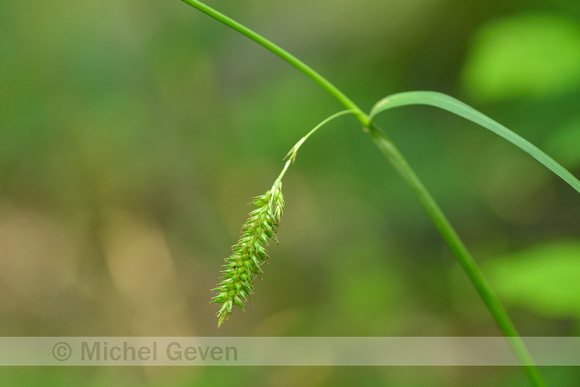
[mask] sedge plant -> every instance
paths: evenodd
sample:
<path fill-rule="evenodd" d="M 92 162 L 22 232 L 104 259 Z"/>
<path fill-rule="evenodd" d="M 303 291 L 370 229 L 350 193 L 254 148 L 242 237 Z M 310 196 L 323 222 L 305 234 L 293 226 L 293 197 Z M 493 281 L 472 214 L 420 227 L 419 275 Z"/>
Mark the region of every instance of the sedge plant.
<path fill-rule="evenodd" d="M 196 0 L 181 0 L 253 40 L 281 58 L 313 80 L 347 109 L 328 117 L 301 139 L 288 153 L 286 164 L 270 190 L 254 199 L 251 203 L 258 208 L 251 212 L 242 228 L 240 240 L 232 247 L 232 254 L 223 266 L 220 279 L 211 302 L 222 304 L 217 314 L 219 327 L 230 317 L 235 306 L 242 308 L 253 292 L 253 281 L 262 271 L 261 266 L 267 259 L 266 247 L 269 240 L 275 240 L 284 207 L 282 191 L 282 179 L 291 163 L 295 161 L 298 150 L 313 133 L 329 121 L 343 115 L 352 114 L 369 134 L 371 139 L 411 189 L 454 255 L 518 357 L 529 381 L 532 386 L 546 386 L 528 351 L 502 305 L 468 250 L 434 199 L 396 146 L 374 120 L 377 115 L 391 108 L 409 105 L 430 105 L 447 111 L 472 121 L 504 138 L 533 157 L 580 193 L 580 181 L 567 170 L 538 148 L 509 129 L 469 106 L 448 95 L 431 91 L 416 91 L 393 94 L 377 102 L 369 113 L 365 113 L 347 96 L 334 85 L 306 64 L 285 50 L 248 28 L 203 3 Z"/>

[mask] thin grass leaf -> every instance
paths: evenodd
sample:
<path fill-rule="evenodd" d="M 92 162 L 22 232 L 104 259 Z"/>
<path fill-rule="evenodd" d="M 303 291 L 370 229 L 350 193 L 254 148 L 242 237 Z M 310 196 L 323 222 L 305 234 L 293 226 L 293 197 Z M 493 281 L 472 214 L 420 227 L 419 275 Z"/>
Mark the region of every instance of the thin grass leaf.
<path fill-rule="evenodd" d="M 386 110 L 397 107 L 409 105 L 429 105 L 443 109 L 476 123 L 497 134 L 518 147 L 533 157 L 561 178 L 577 191 L 580 192 L 580 181 L 566 169 L 534 145 L 529 142 L 509 129 L 462 102 L 445 94 L 429 91 L 414 91 L 394 94 L 383 99 L 376 103 L 372 109 L 369 117 L 371 121 L 380 113 Z"/>

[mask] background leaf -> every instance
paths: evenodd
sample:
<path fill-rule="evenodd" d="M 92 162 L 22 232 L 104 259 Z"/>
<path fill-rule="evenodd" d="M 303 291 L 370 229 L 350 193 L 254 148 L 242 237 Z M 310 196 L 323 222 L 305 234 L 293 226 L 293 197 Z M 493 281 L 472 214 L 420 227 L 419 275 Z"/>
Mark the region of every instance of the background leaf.
<path fill-rule="evenodd" d="M 490 282 L 498 294 L 500 298 L 515 306 L 521 306 L 552 317 L 580 317 L 580 243 L 576 241 L 561 241 L 536 246 L 496 258 L 485 263 L 484 269 Z"/>
<path fill-rule="evenodd" d="M 482 27 L 476 36 L 474 44 L 469 54 L 463 73 L 464 86 L 471 94 L 482 99 L 491 100 L 525 95 L 542 96 L 565 92 L 570 90 L 580 83 L 580 21 L 567 15 L 546 13 L 532 13 L 513 16 L 494 21 Z"/>

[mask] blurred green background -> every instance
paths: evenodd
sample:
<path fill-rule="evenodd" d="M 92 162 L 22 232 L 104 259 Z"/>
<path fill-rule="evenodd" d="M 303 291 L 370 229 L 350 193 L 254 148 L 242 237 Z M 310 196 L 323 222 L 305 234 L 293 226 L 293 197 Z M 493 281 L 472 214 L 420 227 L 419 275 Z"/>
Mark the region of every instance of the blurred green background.
<path fill-rule="evenodd" d="M 410 192 L 352 117 L 342 118 L 325 127 L 304 145 L 284 180 L 286 208 L 278 245 L 270 247 L 270 262 L 245 313 L 238 310 L 219 332 L 210 292 L 247 216 L 251 197 L 267 191 L 283 166 L 282 156 L 313 126 L 342 107 L 310 80 L 262 48 L 179 1 L 124 0 L 30 2 L 3 0 L 0 4 L 0 336 L 494 336 L 501 335 L 477 295 Z M 365 110 L 387 94 L 410 90 L 435 90 L 455 96 L 524 136 L 580 177 L 580 2 L 573 0 L 492 1 L 426 0 L 219 1 L 206 2 L 286 48 L 330 79 Z M 580 334 L 580 195 L 517 148 L 469 122 L 429 107 L 410 107 L 387 112 L 378 119 L 430 189 L 484 270 L 522 336 L 574 336 Z M 4 385 L 222 386 L 227 385 L 286 386 L 526 386 L 525 374 L 518 368 L 260 367 L 246 368 L 58 368 L 0 369 Z M 578 385 L 578 368 L 542 368 L 550 386 Z"/>

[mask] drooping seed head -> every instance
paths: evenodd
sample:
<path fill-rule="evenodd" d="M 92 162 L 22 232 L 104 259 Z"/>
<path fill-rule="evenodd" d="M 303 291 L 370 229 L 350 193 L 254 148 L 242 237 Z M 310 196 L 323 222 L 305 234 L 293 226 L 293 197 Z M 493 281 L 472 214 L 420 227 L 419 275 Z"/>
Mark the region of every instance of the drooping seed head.
<path fill-rule="evenodd" d="M 271 190 L 262 195 L 253 198 L 252 205 L 259 207 L 250 212 L 248 219 L 242 227 L 240 239 L 232 248 L 233 254 L 225 259 L 226 263 L 222 267 L 220 282 L 213 291 L 218 293 L 211 299 L 211 303 L 219 303 L 223 304 L 217 314 L 219 328 L 232 314 L 234 304 L 244 310 L 244 304 L 253 292 L 253 274 L 258 275 L 262 272 L 261 266 L 268 258 L 265 247 L 270 239 L 274 239 L 277 243 L 276 235 L 285 205 L 281 189 L 283 184 L 277 179 Z"/>

